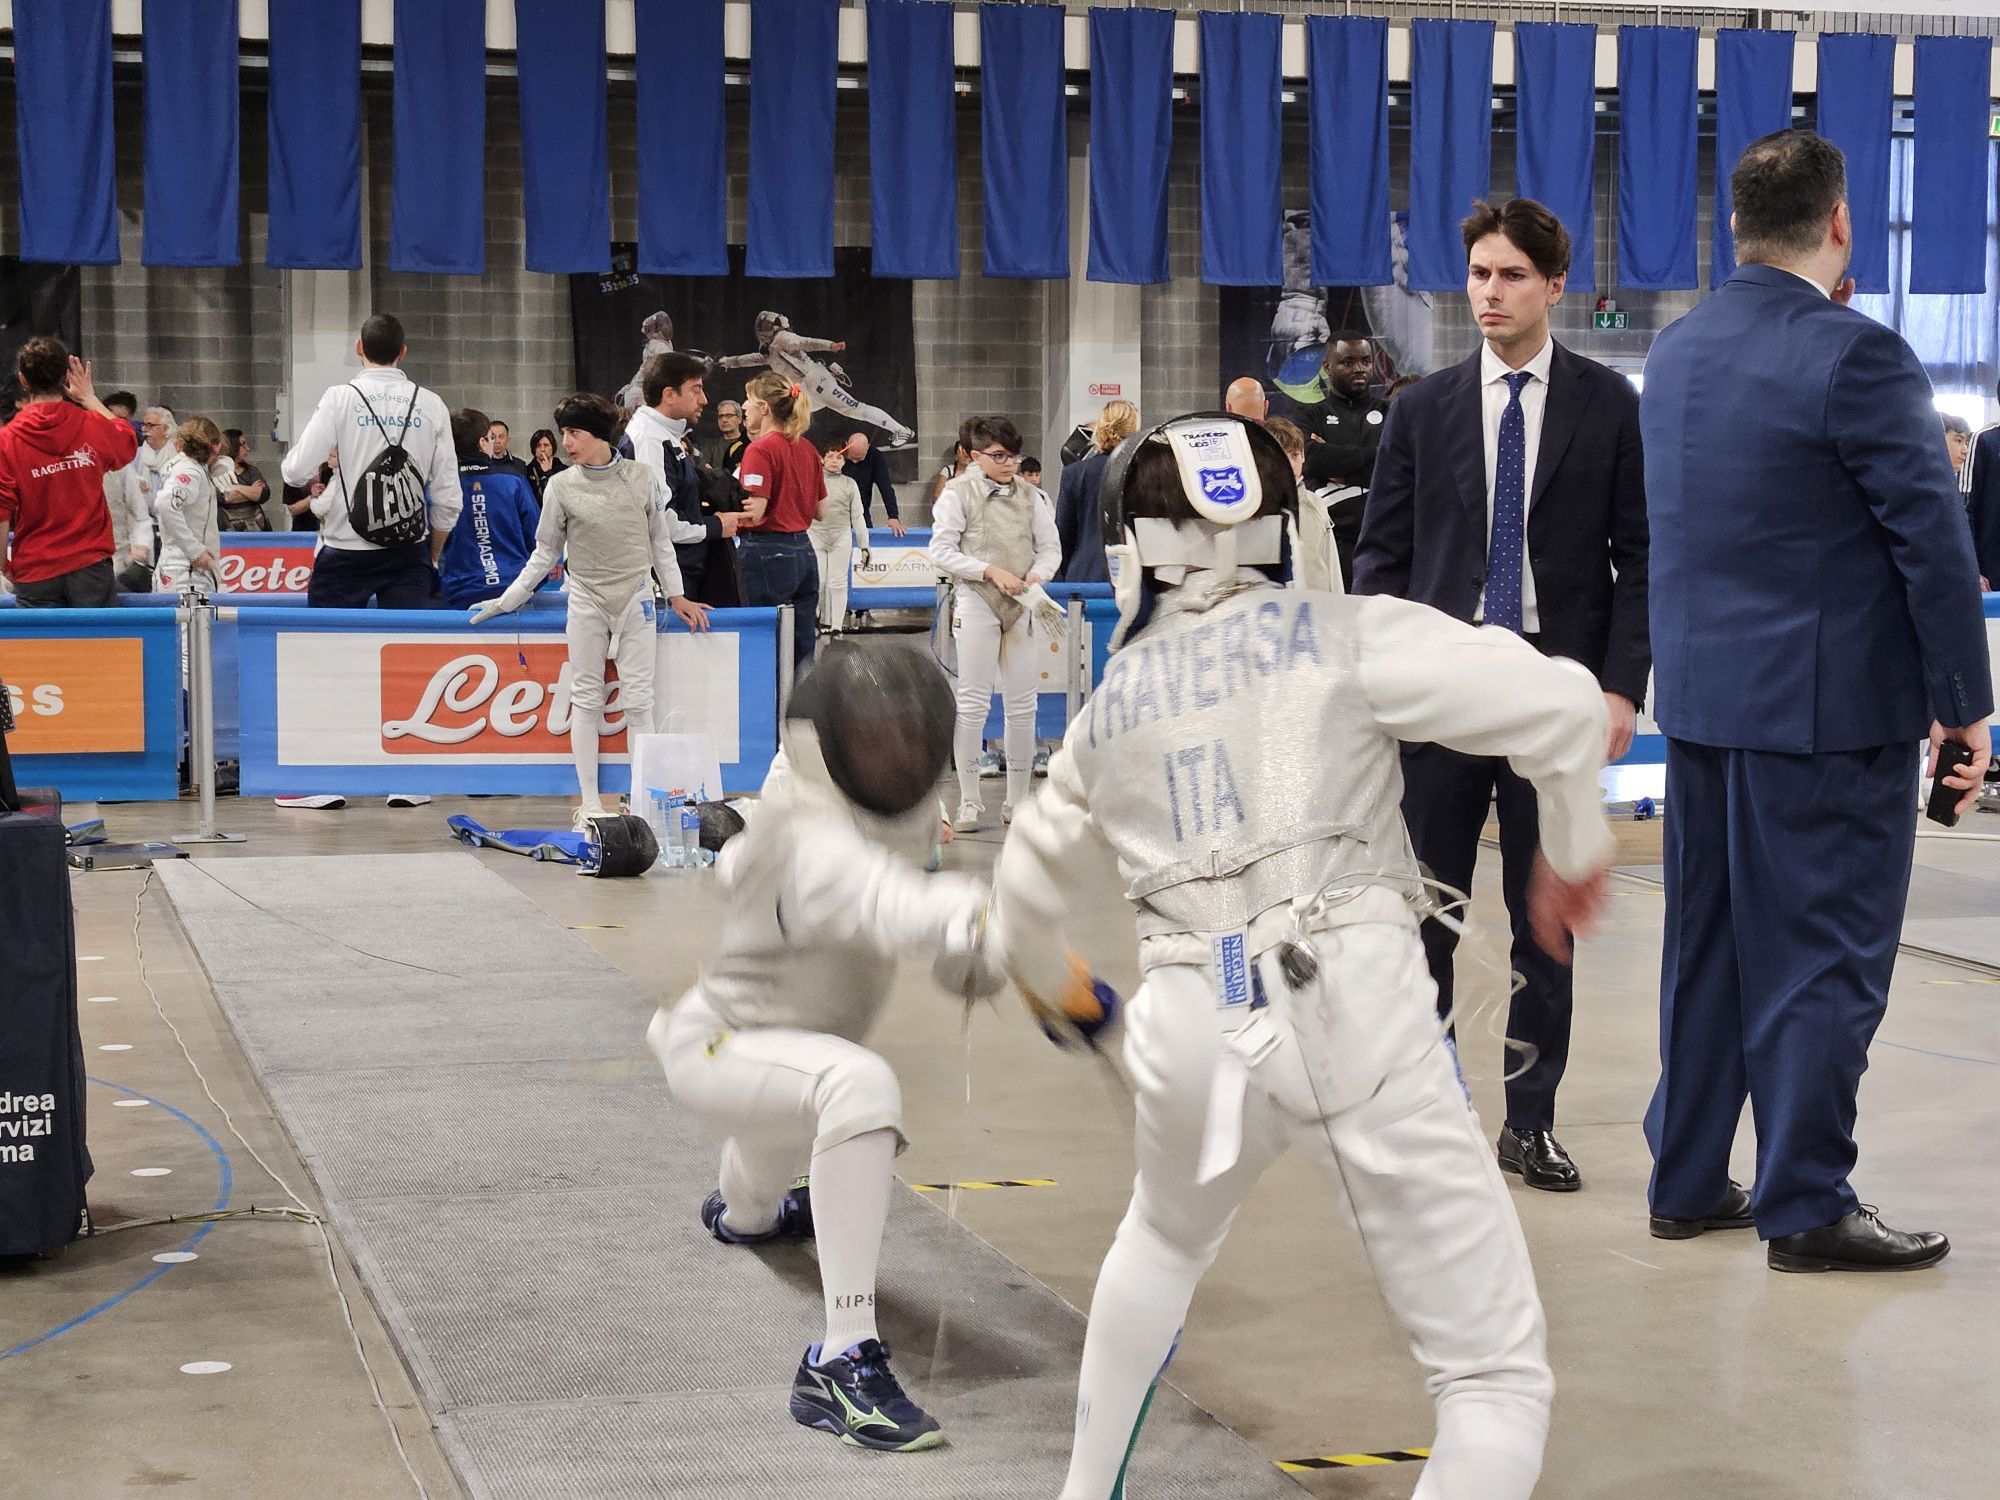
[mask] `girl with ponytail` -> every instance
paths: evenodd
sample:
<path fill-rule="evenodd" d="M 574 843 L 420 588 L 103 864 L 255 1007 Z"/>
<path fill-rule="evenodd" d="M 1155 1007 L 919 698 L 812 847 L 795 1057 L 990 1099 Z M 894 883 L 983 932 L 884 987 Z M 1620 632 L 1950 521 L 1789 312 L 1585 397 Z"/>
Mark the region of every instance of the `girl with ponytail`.
<path fill-rule="evenodd" d="M 811 400 L 801 386 L 776 373 L 765 373 L 748 382 L 743 405 L 745 429 L 752 439 L 742 458 L 738 477 L 746 493 L 745 519 L 738 532 L 738 560 L 746 606 L 792 605 L 795 665 L 803 667 L 813 655 L 819 594 L 819 569 L 808 532 L 826 492 L 820 453 L 804 436 L 810 418 Z"/>

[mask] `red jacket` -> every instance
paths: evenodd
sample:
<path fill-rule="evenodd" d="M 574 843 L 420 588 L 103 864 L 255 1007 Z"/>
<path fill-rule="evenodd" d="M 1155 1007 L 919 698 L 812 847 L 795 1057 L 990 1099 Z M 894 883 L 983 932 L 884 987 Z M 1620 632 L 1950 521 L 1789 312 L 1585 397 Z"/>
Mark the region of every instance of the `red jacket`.
<path fill-rule="evenodd" d="M 66 400 L 28 404 L 0 432 L 0 534 L 13 530 L 12 556 L 6 571 L 16 582 L 29 583 L 64 575 L 113 556 L 115 545 L 104 489 L 105 474 L 124 467 L 136 456 L 138 438 L 128 422 L 90 412 Z"/>

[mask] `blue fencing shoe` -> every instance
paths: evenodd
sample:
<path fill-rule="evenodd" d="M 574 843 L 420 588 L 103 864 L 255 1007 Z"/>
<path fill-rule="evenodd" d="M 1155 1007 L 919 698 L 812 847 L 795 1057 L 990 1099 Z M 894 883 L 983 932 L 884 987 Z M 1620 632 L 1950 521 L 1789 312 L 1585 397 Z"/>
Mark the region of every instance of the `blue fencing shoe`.
<path fill-rule="evenodd" d="M 939 1423 L 906 1396 L 889 1367 L 889 1349 L 878 1340 L 868 1339 L 841 1355 L 822 1360 L 817 1342 L 806 1350 L 795 1377 L 789 1404 L 791 1414 L 800 1424 L 836 1433 L 849 1445 L 884 1451 L 913 1452 L 940 1446 L 945 1440 Z"/>
<path fill-rule="evenodd" d="M 711 1192 L 701 1206 L 702 1224 L 722 1243 L 736 1245 L 759 1245 L 782 1239 L 808 1239 L 813 1237 L 813 1221 L 808 1180 L 802 1177 L 783 1197 L 778 1222 L 768 1230 L 753 1234 L 745 1234 L 729 1228 L 723 1221 L 726 1205 L 719 1191 Z"/>

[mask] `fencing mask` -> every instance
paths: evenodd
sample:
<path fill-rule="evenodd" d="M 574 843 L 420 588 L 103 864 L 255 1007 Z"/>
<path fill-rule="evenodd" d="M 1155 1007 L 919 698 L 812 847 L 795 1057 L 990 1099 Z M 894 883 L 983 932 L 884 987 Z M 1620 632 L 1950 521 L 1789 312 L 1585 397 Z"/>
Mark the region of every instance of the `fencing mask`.
<path fill-rule="evenodd" d="M 589 819 L 590 841 L 586 851 L 584 874 L 601 877 L 621 877 L 642 875 L 653 866 L 658 856 L 658 842 L 650 826 L 640 817 L 628 813 Z M 596 856 L 594 861 L 588 856 L 593 849 Z"/>
<path fill-rule="evenodd" d="M 933 794 L 949 760 L 955 713 L 954 696 L 940 668 L 929 655 L 889 642 L 866 647 L 856 642 L 838 641 L 829 646 L 800 679 L 786 710 L 787 719 L 810 724 L 831 782 L 848 800 L 866 811 L 890 818 L 905 814 Z"/>

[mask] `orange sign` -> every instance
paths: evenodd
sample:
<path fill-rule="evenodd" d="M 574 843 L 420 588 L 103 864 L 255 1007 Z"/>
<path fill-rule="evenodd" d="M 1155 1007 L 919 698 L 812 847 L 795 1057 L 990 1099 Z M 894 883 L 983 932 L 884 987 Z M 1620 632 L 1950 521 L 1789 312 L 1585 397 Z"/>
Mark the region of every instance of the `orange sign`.
<path fill-rule="evenodd" d="M 24 755 L 141 752 L 145 749 L 143 642 L 137 638 L 92 638 L 0 639 L 0 678 L 6 685 L 18 730 L 7 738 L 11 752 Z"/>
<path fill-rule="evenodd" d="M 568 755 L 570 718 L 568 653 L 566 643 L 524 643 L 518 648 L 440 639 L 435 642 L 386 644 L 381 647 L 381 746 L 385 753 L 409 755 Z M 606 662 L 606 718 L 600 736 L 600 751 L 615 754 L 626 749 L 621 697 L 614 664 Z"/>

